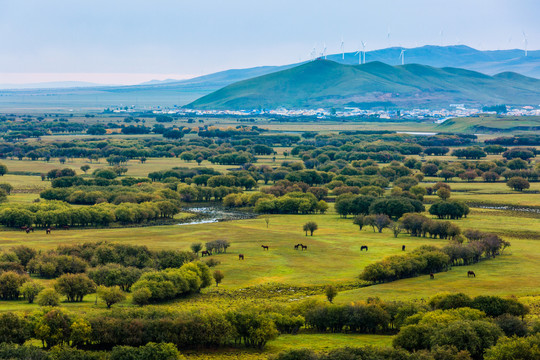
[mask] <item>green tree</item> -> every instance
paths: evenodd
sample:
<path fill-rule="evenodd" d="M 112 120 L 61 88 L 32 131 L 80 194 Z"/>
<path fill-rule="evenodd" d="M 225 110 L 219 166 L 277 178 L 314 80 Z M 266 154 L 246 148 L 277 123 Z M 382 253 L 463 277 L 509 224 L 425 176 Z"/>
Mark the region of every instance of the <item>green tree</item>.
<path fill-rule="evenodd" d="M 80 167 L 80 169 L 86 174 L 87 172 L 90 168 L 90 166 L 86 164 Z"/>
<path fill-rule="evenodd" d="M 198 255 L 199 252 L 201 251 L 203 246 L 202 243 L 192 243 L 190 247 L 193 252 L 194 253 Z"/>
<path fill-rule="evenodd" d="M 2 164 L 0 164 L 0 176 L 2 176 L 8 173 L 8 169 L 6 165 Z"/>
<path fill-rule="evenodd" d="M 219 270 L 215 270 L 213 273 L 213 277 L 215 281 L 216 287 L 220 284 L 224 277 L 224 273 Z"/>
<path fill-rule="evenodd" d="M 529 189 L 530 187 L 530 183 L 525 179 L 521 177 L 513 177 L 507 181 L 506 185 L 516 191 L 522 191 L 525 189 Z"/>
<path fill-rule="evenodd" d="M 95 291 L 96 285 L 86 274 L 64 274 L 57 279 L 54 285 L 56 291 L 61 294 L 67 297 L 68 302 L 81 302 L 85 295 L 89 294 Z"/>
<path fill-rule="evenodd" d="M 107 308 L 111 309 L 111 306 L 115 304 L 125 300 L 126 297 L 123 291 L 117 286 L 111 287 L 99 286 L 97 289 L 97 293 L 99 297 L 106 303 Z"/>
<path fill-rule="evenodd" d="M 41 306 L 59 306 L 60 302 L 60 295 L 52 288 L 46 288 L 39 293 L 36 299 L 36 302 Z"/>
<path fill-rule="evenodd" d="M 325 294 L 327 298 L 330 303 L 333 303 L 333 299 L 338 295 L 338 291 L 335 286 L 331 285 L 329 285 L 325 287 Z"/>
<path fill-rule="evenodd" d="M 37 282 L 33 281 L 28 281 L 23 284 L 20 288 L 20 292 L 23 296 L 28 302 L 28 303 L 32 304 L 36 296 L 43 290 L 43 286 Z"/>
<path fill-rule="evenodd" d="M 312 221 L 309 221 L 303 225 L 303 231 L 305 231 L 307 237 L 307 233 L 310 232 L 310 235 L 313 236 L 314 230 L 315 232 L 318 228 L 318 224 Z"/>

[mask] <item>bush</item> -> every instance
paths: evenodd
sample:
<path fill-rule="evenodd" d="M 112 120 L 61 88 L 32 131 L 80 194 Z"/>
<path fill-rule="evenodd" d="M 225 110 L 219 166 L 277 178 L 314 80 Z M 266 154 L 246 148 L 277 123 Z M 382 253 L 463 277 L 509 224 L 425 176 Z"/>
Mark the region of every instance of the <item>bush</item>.
<path fill-rule="evenodd" d="M 111 309 L 111 306 L 119 302 L 124 301 L 126 297 L 124 293 L 118 286 L 112 287 L 99 286 L 97 290 L 98 295 L 106 304 L 107 308 Z"/>
<path fill-rule="evenodd" d="M 134 291 L 132 295 L 132 300 L 135 305 L 137 305 L 141 306 L 149 304 L 150 300 L 152 297 L 152 293 L 148 288 L 144 287 Z"/>
<path fill-rule="evenodd" d="M 43 286 L 40 284 L 34 281 L 28 281 L 23 284 L 20 288 L 20 292 L 27 301 L 31 304 L 34 300 L 37 295 L 43 290 Z"/>
<path fill-rule="evenodd" d="M 57 292 L 67 297 L 68 302 L 81 302 L 85 295 L 89 294 L 95 291 L 96 285 L 86 274 L 64 274 L 55 281 L 54 287 Z"/>
<path fill-rule="evenodd" d="M 60 302 L 60 296 L 54 289 L 50 288 L 47 288 L 43 290 L 38 294 L 36 301 L 40 306 L 59 306 Z"/>

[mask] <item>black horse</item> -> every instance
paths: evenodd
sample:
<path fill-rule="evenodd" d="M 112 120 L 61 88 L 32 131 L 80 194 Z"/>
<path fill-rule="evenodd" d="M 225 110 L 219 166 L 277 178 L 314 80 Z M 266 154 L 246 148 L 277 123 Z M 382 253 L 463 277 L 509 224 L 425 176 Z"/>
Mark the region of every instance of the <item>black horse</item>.
<path fill-rule="evenodd" d="M 363 251 L 365 249 L 367 252 L 368 250 L 368 246 L 364 245 L 362 245 L 360 249 L 360 251 Z"/>
<path fill-rule="evenodd" d="M 472 276 L 475 277 L 475 275 L 474 271 L 468 271 L 467 275 L 468 277 Z"/>

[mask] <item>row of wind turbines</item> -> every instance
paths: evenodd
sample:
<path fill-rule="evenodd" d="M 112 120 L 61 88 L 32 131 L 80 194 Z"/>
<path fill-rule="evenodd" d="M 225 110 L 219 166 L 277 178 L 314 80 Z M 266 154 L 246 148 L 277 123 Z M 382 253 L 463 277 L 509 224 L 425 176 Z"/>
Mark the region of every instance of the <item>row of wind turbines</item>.
<path fill-rule="evenodd" d="M 362 40 L 361 43 L 361 48 L 353 55 L 359 57 L 359 64 L 366 64 L 366 53 L 365 49 L 367 44 L 368 43 Z M 327 50 L 326 43 L 324 43 L 322 50 L 317 57 L 317 50 L 315 46 L 310 53 L 310 57 L 312 61 L 318 58 L 322 58 L 327 59 Z M 340 51 L 342 54 L 342 59 L 345 60 L 345 52 L 344 47 L 345 43 L 342 37 L 340 45 Z M 403 66 L 405 63 L 405 55 L 406 49 L 402 48 L 401 52 L 399 56 Z"/>
<path fill-rule="evenodd" d="M 359 60 L 358 64 L 366 64 L 366 53 L 365 49 L 367 44 L 368 43 L 362 40 L 361 43 L 361 48 L 353 56 L 358 56 Z M 327 55 L 327 50 L 326 43 L 324 43 L 323 48 L 318 57 L 317 56 L 317 50 L 315 46 L 310 53 L 310 57 L 312 61 L 318 58 L 322 58 L 326 59 Z M 523 36 L 524 50 L 524 54 L 526 58 L 528 54 L 528 38 L 525 32 L 522 31 Z M 406 49 L 402 47 L 399 57 L 403 66 L 405 63 L 405 55 Z M 345 48 L 344 50 L 345 43 L 342 37 L 340 44 L 340 51 L 342 54 L 343 61 L 345 57 Z M 443 31 L 441 30 L 440 34 L 442 39 Z M 390 38 L 390 32 L 388 32 L 388 38 Z"/>

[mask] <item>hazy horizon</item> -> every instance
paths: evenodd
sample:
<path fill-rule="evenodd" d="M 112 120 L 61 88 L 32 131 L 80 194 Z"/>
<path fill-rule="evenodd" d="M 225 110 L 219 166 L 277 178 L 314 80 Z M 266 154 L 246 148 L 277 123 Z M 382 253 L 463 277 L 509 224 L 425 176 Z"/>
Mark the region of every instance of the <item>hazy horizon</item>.
<path fill-rule="evenodd" d="M 415 0 L 404 2 L 386 0 L 357 2 L 353 1 L 288 1 L 207 0 L 192 2 L 161 1 L 156 4 L 142 1 L 96 1 L 84 3 L 55 0 L 44 2 L 37 0 L 0 0 L 0 40 L 3 45 L 3 55 L 0 59 L 0 85 L 71 81 L 130 85 L 153 80 L 184 79 L 229 69 L 288 64 L 308 60 L 314 46 L 319 53 L 326 44 L 327 53 L 339 53 L 341 38 L 346 52 L 359 50 L 361 41 L 367 41 L 366 51 L 395 46 L 412 47 L 427 45 L 465 45 L 481 50 L 524 49 L 524 32 L 527 37 L 529 50 L 540 48 L 540 26 L 535 18 L 540 11 L 540 2 L 531 0 L 509 1 L 504 0 L 452 1 Z"/>

